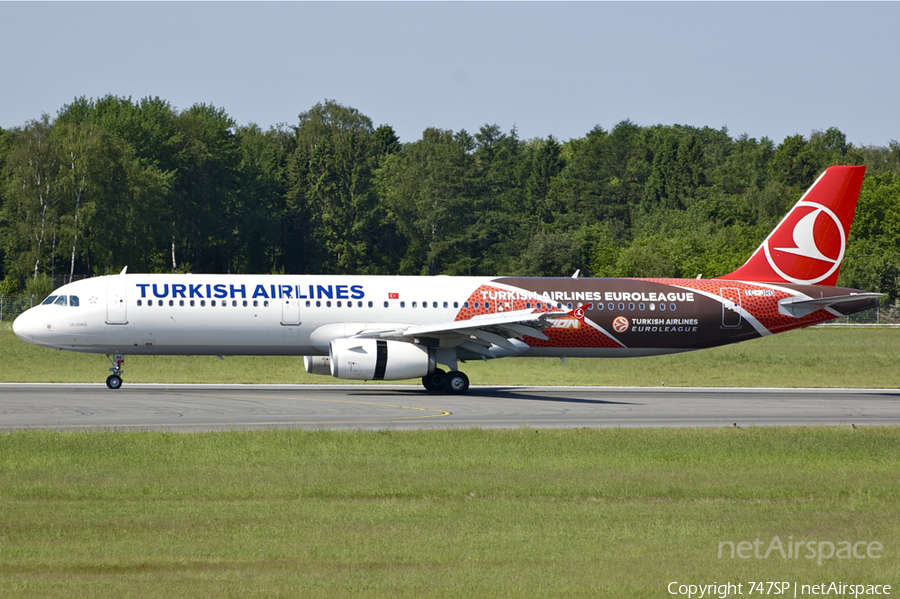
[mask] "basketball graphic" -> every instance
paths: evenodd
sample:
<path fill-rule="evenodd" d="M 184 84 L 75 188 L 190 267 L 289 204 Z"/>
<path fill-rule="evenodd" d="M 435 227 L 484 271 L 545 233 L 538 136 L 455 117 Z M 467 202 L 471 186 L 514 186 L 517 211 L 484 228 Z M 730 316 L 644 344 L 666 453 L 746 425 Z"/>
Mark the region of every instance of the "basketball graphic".
<path fill-rule="evenodd" d="M 628 319 L 623 316 L 617 316 L 613 321 L 612 325 L 614 330 L 619 333 L 626 332 L 629 328 L 630 324 Z"/>

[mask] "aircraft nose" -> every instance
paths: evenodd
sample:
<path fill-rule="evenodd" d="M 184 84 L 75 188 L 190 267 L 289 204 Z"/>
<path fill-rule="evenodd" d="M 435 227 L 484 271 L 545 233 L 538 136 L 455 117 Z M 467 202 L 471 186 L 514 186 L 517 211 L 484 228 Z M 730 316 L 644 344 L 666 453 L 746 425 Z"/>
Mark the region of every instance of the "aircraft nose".
<path fill-rule="evenodd" d="M 34 343 L 34 314 L 31 314 L 32 310 L 27 310 L 18 316 L 13 323 L 13 331 L 17 337 L 26 342 L 30 343 Z"/>

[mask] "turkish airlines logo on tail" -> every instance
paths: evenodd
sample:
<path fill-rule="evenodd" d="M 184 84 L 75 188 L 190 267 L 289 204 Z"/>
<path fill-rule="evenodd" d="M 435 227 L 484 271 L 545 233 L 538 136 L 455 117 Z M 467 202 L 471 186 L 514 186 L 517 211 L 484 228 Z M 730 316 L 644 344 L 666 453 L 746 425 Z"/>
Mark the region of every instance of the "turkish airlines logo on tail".
<path fill-rule="evenodd" d="M 846 248 L 846 236 L 841 222 L 831 210 L 816 202 L 800 201 L 791 211 L 764 244 L 766 259 L 774 271 L 786 280 L 800 284 L 816 284 L 826 279 L 839 268 Z"/>

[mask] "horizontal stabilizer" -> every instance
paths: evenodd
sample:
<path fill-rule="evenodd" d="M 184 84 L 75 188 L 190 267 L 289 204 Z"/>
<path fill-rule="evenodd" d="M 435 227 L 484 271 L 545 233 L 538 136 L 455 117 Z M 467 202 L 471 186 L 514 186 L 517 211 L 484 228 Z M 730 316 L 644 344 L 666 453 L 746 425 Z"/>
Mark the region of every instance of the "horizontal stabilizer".
<path fill-rule="evenodd" d="M 780 300 L 778 304 L 780 313 L 787 316 L 791 316 L 795 318 L 801 318 L 822 309 L 832 309 L 833 313 L 840 305 L 845 304 L 876 299 L 885 295 L 878 293 L 858 293 L 848 295 L 827 297 L 801 300 L 796 297 L 791 297 Z"/>

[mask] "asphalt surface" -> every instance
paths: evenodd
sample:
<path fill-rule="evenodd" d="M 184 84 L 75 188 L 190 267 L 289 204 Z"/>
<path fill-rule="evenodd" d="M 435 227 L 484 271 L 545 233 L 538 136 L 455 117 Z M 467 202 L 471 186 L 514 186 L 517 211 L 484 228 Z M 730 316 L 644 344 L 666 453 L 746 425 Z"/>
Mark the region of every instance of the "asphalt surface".
<path fill-rule="evenodd" d="M 114 429 L 223 430 L 245 428 L 290 427 L 313 429 L 370 429 L 493 428 L 652 427 L 812 425 L 900 425 L 900 390 L 800 389 L 547 387 L 473 386 L 465 396 L 430 394 L 414 386 L 284 386 L 148 385 L 127 383 L 116 392 L 95 384 L 0 384 L 0 429 L 48 428 L 59 429 Z"/>

